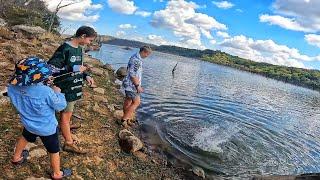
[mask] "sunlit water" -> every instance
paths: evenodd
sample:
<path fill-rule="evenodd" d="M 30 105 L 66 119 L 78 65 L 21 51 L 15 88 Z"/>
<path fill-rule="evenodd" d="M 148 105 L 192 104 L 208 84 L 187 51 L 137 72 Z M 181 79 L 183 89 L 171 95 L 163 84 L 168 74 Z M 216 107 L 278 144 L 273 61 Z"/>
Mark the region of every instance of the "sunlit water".
<path fill-rule="evenodd" d="M 142 96 L 142 104 L 138 112 L 138 118 L 141 123 L 153 122 L 163 143 L 170 143 L 171 147 L 189 162 L 210 171 L 220 173 L 228 176 L 243 177 L 260 174 L 264 175 L 279 174 L 285 175 L 316 172 L 320 172 L 320 94 L 314 91 L 233 69 L 197 60 L 162 53 L 154 52 L 151 57 L 144 61 L 143 84 L 145 92 Z M 100 52 L 90 52 L 95 57 L 106 63 L 113 64 L 115 68 L 120 67 L 119 63 L 126 63 L 128 59 L 137 49 L 125 50 L 118 46 L 104 45 Z M 171 72 L 177 61 L 178 65 L 174 77 Z"/>

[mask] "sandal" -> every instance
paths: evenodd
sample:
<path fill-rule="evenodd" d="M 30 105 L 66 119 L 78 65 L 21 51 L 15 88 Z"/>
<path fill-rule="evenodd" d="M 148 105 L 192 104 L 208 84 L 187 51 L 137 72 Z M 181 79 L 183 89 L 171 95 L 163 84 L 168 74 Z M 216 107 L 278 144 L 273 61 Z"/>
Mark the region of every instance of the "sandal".
<path fill-rule="evenodd" d="M 21 158 L 23 159 L 20 160 L 15 162 L 13 161 L 10 162 L 14 165 L 20 165 L 25 163 L 26 161 L 27 163 L 27 158 L 29 155 L 29 151 L 27 150 L 23 150 L 21 154 Z"/>
<path fill-rule="evenodd" d="M 62 176 L 58 178 L 53 177 L 53 174 L 51 174 L 51 179 L 56 180 L 61 180 L 66 177 L 70 177 L 72 174 L 72 170 L 70 169 L 62 169 Z"/>
<path fill-rule="evenodd" d="M 97 88 L 98 86 L 94 84 L 89 85 L 90 88 Z"/>

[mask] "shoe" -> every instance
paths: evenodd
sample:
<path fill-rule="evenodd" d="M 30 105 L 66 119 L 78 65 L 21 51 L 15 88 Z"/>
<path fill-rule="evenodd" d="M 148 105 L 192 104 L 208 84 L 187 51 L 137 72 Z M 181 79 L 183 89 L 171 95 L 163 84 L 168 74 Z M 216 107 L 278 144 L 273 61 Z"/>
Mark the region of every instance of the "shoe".
<path fill-rule="evenodd" d="M 23 150 L 21 154 L 21 160 L 17 161 L 13 162 L 15 161 L 11 161 L 12 164 L 15 165 L 21 165 L 27 162 L 27 159 L 29 155 L 29 151 L 27 150 Z"/>
<path fill-rule="evenodd" d="M 62 172 L 62 176 L 60 177 L 54 177 L 53 173 L 52 175 L 51 173 L 51 179 L 54 180 L 62 180 L 63 178 L 70 177 L 72 174 L 72 170 L 70 169 L 63 169 Z"/>
<path fill-rule="evenodd" d="M 65 143 L 63 147 L 63 150 L 69 152 L 80 154 L 85 154 L 89 152 L 87 150 L 83 150 L 82 148 L 78 146 L 74 143 L 73 144 L 69 144 Z"/>

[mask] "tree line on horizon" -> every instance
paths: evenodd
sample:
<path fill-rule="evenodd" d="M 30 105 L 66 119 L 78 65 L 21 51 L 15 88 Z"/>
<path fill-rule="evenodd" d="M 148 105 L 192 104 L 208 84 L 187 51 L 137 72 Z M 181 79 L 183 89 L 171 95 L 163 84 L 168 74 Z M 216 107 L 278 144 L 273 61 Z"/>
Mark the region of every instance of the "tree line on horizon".
<path fill-rule="evenodd" d="M 187 57 L 200 59 L 206 61 L 213 63 L 230 67 L 249 72 L 261 75 L 270 78 L 285 82 L 319 91 L 320 91 L 320 71 L 312 69 L 306 69 L 291 67 L 270 64 L 261 62 L 257 62 L 250 60 L 231 55 L 224 52 L 211 50 L 207 49 L 205 50 L 201 50 L 191 49 L 173 46 L 162 45 L 154 48 L 157 51 Z"/>

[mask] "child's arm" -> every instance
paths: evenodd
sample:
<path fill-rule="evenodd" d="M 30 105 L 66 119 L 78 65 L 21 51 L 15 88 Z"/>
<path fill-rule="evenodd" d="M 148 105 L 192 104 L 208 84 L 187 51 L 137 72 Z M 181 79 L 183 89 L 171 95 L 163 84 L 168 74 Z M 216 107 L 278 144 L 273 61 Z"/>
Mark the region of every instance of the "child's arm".
<path fill-rule="evenodd" d="M 60 88 L 59 88 L 55 86 L 53 86 L 52 90 L 50 89 L 49 97 L 49 101 L 48 102 L 51 107 L 55 110 L 57 111 L 61 111 L 66 108 L 67 104 L 64 94 L 62 94 Z"/>
<path fill-rule="evenodd" d="M 139 69 L 141 65 L 140 64 L 138 61 L 134 61 L 133 63 L 129 63 L 128 70 L 129 75 L 131 79 L 135 86 L 136 84 L 136 86 L 140 85 L 140 82 L 137 76 L 138 69 Z"/>
<path fill-rule="evenodd" d="M 64 45 L 61 45 L 55 52 L 54 54 L 48 62 L 48 64 L 50 64 L 57 68 L 61 69 L 66 68 L 67 68 L 66 65 L 66 61 L 65 50 Z M 69 71 L 66 69 L 60 71 L 60 74 L 66 73 Z"/>

